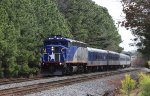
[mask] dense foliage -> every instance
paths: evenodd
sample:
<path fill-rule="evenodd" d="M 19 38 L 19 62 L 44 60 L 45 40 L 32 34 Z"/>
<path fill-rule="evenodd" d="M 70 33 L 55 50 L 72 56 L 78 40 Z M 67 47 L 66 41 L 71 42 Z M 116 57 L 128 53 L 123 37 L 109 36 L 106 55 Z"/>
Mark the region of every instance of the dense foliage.
<path fill-rule="evenodd" d="M 123 25 L 126 27 L 131 29 L 133 33 L 137 38 L 135 38 L 136 43 L 135 43 L 137 47 L 138 45 L 139 51 L 140 51 L 148 57 L 148 55 L 150 59 L 150 50 L 149 52 L 150 48 L 150 30 L 149 32 L 150 28 L 150 1 L 148 0 L 130 0 L 130 2 L 127 0 L 123 0 L 123 5 L 124 9 L 123 10 L 126 15 L 126 21 L 123 22 Z"/>
<path fill-rule="evenodd" d="M 68 22 L 69 28 L 74 38 L 74 39 L 82 41 L 87 43 L 88 44 L 92 47 L 100 48 L 105 49 L 116 51 L 121 51 L 121 47 L 120 49 L 119 44 L 121 42 L 120 35 L 119 35 L 116 27 L 115 26 L 113 21 L 106 8 L 96 5 L 93 1 L 89 0 L 57 0 L 59 10 L 63 13 Z"/>
<path fill-rule="evenodd" d="M 39 71 L 38 65 L 39 67 L 40 55 L 40 48 L 37 46 L 40 46 L 42 42 L 42 39 L 47 37 L 51 35 L 52 34 L 60 34 L 64 36 L 71 36 L 71 34 L 69 33 L 67 25 L 66 25 L 64 17 L 59 12 L 55 4 L 52 0 L 1 0 L 0 3 L 0 55 L 0 67 L 1 76 L 6 76 L 6 77 L 22 75 L 34 74 Z"/>
<path fill-rule="evenodd" d="M 2 77 L 23 76 L 21 75 L 27 76 L 30 74 L 36 74 L 39 72 L 40 64 L 40 47 L 42 44 L 42 40 L 52 35 L 61 35 L 65 37 L 68 37 L 83 41 L 87 43 L 92 47 L 94 47 L 118 51 L 121 51 L 119 44 L 121 41 L 116 28 L 113 21 L 106 8 L 100 7 L 90 0 L 57 0 L 57 4 L 55 0 L 1 0 L 0 3 L 0 60 L 0 76 Z"/>
<path fill-rule="evenodd" d="M 128 74 L 126 74 L 124 79 L 121 81 L 121 86 L 122 84 L 121 89 L 122 90 L 120 90 L 122 94 L 121 96 L 123 95 L 124 96 L 131 96 L 136 93 L 136 96 L 150 96 L 150 89 L 149 91 L 150 87 L 150 75 L 149 74 L 141 73 L 139 75 L 138 73 L 138 78 L 137 79 L 139 80 L 136 80 L 132 79 L 130 75 Z M 137 90 L 135 91 L 132 90 Z M 136 92 L 137 91 L 139 92 Z"/>

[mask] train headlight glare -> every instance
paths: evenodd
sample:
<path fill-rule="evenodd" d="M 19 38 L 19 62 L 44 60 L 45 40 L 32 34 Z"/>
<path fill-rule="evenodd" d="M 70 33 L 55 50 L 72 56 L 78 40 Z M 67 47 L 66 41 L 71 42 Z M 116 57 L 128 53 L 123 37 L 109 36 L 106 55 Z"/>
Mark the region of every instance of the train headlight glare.
<path fill-rule="evenodd" d="M 51 50 L 54 51 L 54 47 L 52 45 Z"/>
<path fill-rule="evenodd" d="M 60 62 L 59 64 L 61 65 L 63 63 Z"/>
<path fill-rule="evenodd" d="M 53 47 L 52 50 L 53 51 L 54 51 Z"/>

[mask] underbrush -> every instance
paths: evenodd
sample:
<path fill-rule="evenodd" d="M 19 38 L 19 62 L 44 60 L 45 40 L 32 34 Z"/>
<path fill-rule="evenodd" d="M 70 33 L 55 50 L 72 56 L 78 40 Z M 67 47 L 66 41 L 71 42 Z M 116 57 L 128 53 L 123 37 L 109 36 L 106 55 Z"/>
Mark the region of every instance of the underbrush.
<path fill-rule="evenodd" d="M 132 96 L 130 95 L 134 93 L 132 93 L 135 88 L 139 90 L 138 92 L 138 96 L 150 96 L 150 75 L 148 75 L 144 73 L 141 73 L 137 76 L 139 76 L 138 82 L 137 82 L 131 78 L 132 77 L 128 74 L 125 75 L 125 79 L 121 81 L 122 86 L 121 87 L 120 92 L 121 92 L 123 96 Z M 136 88 L 135 85 L 137 84 L 138 84 Z"/>
<path fill-rule="evenodd" d="M 150 96 L 150 75 L 147 75 L 143 73 L 140 73 L 139 76 L 139 87 L 140 91 L 138 95 L 141 96 Z"/>

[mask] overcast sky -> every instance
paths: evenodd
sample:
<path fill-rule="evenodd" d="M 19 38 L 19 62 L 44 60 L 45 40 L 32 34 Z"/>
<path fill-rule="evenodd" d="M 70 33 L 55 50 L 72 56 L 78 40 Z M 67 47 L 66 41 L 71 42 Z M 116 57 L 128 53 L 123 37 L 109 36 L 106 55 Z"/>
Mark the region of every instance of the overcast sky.
<path fill-rule="evenodd" d="M 122 6 L 120 1 L 122 0 L 92 0 L 96 2 L 95 3 L 101 6 L 103 6 L 107 8 L 109 13 L 112 17 L 116 24 L 117 26 L 117 22 L 124 19 L 125 16 L 122 11 Z M 119 27 L 119 29 L 118 27 L 119 33 L 121 36 L 123 43 L 120 44 L 120 46 L 124 48 L 125 51 L 135 50 L 137 48 L 129 46 L 130 43 L 134 43 L 133 42 L 131 39 L 135 38 L 134 37 L 131 33 L 131 32 L 127 30 L 123 27 Z"/>

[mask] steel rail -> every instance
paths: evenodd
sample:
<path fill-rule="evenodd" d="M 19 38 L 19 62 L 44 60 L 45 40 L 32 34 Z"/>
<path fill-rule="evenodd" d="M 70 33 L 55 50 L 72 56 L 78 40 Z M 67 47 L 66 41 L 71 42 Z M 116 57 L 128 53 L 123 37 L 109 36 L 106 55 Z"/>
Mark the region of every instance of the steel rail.
<path fill-rule="evenodd" d="M 27 86 L 12 88 L 8 89 L 0 90 L 0 96 L 16 96 L 20 95 L 18 96 L 29 94 L 36 92 L 42 91 L 55 88 L 61 87 L 74 84 L 83 82 L 92 80 L 99 79 L 104 77 L 111 76 L 119 74 L 121 74 L 133 71 L 137 71 L 139 69 L 133 69 L 135 70 L 131 69 L 133 70 L 129 70 L 115 71 L 111 71 L 107 72 L 94 75 L 88 76 L 82 75 L 84 76 L 78 77 L 76 77 L 68 79 L 61 80 L 49 82 L 36 84 Z"/>

